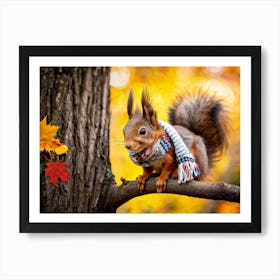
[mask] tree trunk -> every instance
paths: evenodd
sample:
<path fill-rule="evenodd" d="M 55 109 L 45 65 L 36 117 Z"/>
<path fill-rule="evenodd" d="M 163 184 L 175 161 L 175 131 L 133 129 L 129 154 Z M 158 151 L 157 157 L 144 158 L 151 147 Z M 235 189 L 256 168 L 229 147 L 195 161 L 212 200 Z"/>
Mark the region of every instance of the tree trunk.
<path fill-rule="evenodd" d="M 40 73 L 41 86 L 40 97 L 40 116 L 41 120 L 47 115 L 47 122 L 61 127 L 57 134 L 58 138 L 69 148 L 68 154 L 60 156 L 49 154 L 41 154 L 41 193 L 40 206 L 41 212 L 69 212 L 73 213 L 92 212 L 104 212 L 111 211 L 104 206 L 104 201 L 109 188 L 114 182 L 109 159 L 109 133 L 110 111 L 110 99 L 109 80 L 110 68 L 106 67 L 99 67 L 95 68 L 89 67 L 85 68 L 75 67 L 42 67 Z M 56 186 L 49 182 L 49 179 L 44 177 L 44 169 L 46 166 L 46 157 L 63 160 L 69 167 L 70 178 L 68 183 L 59 182 Z"/>

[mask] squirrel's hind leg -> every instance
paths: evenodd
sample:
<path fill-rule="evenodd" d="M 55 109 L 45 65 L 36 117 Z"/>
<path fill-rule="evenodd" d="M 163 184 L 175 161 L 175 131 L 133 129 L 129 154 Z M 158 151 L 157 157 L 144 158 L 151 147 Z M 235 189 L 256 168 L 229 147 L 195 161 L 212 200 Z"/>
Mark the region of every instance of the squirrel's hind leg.
<path fill-rule="evenodd" d="M 178 178 L 178 168 L 176 168 L 172 173 L 170 177 L 175 180 L 179 179 Z"/>

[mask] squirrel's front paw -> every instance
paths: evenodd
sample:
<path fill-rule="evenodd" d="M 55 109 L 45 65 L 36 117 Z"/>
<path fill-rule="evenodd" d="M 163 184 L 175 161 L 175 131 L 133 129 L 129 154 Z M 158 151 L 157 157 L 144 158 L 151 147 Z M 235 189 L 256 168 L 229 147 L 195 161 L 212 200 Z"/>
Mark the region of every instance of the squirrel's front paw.
<path fill-rule="evenodd" d="M 145 178 L 142 174 L 142 176 L 139 176 L 138 181 L 138 189 L 141 191 L 143 191 L 145 186 L 146 176 Z"/>
<path fill-rule="evenodd" d="M 159 177 L 156 179 L 156 184 L 157 192 L 160 193 L 161 193 L 166 190 L 167 186 L 166 181 L 166 179 L 163 179 Z"/>

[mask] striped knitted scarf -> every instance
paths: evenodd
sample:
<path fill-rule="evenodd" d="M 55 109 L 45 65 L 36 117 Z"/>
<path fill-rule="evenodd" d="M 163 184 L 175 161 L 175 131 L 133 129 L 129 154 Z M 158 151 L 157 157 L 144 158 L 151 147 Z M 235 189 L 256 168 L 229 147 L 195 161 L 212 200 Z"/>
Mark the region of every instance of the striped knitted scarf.
<path fill-rule="evenodd" d="M 178 163 L 178 183 L 183 183 L 192 180 L 200 175 L 200 171 L 199 167 L 196 163 L 190 151 L 176 130 L 169 124 L 163 121 L 158 121 L 164 130 L 164 135 L 154 144 L 143 151 L 139 153 L 135 153 L 131 151 L 129 154 L 132 161 L 136 164 L 145 167 L 151 166 L 153 162 L 154 162 L 162 158 L 169 150 L 173 145 L 175 149 L 176 158 Z"/>

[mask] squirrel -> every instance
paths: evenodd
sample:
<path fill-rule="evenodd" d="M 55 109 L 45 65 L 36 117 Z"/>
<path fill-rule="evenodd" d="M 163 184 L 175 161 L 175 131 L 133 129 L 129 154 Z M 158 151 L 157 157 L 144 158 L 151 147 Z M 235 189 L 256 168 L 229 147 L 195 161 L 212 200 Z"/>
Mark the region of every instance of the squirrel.
<path fill-rule="evenodd" d="M 156 188 L 159 193 L 167 190 L 167 180 L 170 178 L 179 178 L 179 183 L 194 180 L 204 180 L 209 175 L 209 171 L 213 164 L 220 159 L 223 151 L 227 148 L 228 142 L 228 117 L 223 102 L 206 89 L 200 88 L 198 95 L 190 94 L 183 96 L 179 96 L 172 105 L 168 108 L 168 123 L 163 122 L 158 120 L 156 111 L 151 104 L 148 92 L 145 88 L 142 93 L 142 112 L 139 108 L 133 109 L 133 94 L 132 90 L 130 91 L 127 104 L 127 112 L 129 119 L 123 130 L 124 136 L 124 145 L 128 149 L 131 160 L 143 168 L 143 174 L 138 177 L 138 187 L 140 191 L 144 190 L 146 180 L 156 171 L 160 174 L 156 181 Z"/>

